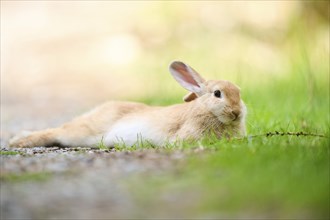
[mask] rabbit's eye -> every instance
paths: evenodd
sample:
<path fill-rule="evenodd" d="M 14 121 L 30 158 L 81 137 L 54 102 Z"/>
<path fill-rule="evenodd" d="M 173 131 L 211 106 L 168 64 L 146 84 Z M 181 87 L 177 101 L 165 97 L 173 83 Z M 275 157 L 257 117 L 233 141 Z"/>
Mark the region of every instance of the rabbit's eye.
<path fill-rule="evenodd" d="M 215 98 L 216 97 L 221 98 L 221 94 L 220 90 L 218 90 L 214 91 Z"/>

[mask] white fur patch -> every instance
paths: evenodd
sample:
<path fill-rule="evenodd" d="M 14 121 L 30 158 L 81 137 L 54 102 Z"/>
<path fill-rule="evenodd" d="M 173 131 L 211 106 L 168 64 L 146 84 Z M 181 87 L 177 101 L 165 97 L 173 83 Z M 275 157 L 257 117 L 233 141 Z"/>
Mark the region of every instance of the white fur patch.
<path fill-rule="evenodd" d="M 161 144 L 165 139 L 164 134 L 163 134 L 153 126 L 151 122 L 149 122 L 145 119 L 141 118 L 138 119 L 134 118 L 127 119 L 121 120 L 114 125 L 105 135 L 104 142 L 107 146 L 112 146 L 117 143 L 122 143 L 128 146 L 131 146 L 138 143 L 140 141 L 148 141 L 154 144 Z"/>

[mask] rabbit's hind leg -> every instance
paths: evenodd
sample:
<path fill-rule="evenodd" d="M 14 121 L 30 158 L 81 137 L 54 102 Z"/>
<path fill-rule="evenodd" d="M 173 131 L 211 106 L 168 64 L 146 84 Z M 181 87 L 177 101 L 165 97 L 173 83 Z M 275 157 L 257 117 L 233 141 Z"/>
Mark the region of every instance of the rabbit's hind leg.
<path fill-rule="evenodd" d="M 21 134 L 16 136 L 9 141 L 9 147 L 25 148 L 38 147 L 42 146 L 46 147 L 57 146 L 62 146 L 62 144 L 59 140 L 59 137 L 64 134 L 63 133 L 60 128 L 51 128 L 53 129 L 48 129 L 39 131 L 31 132 L 24 132 Z"/>

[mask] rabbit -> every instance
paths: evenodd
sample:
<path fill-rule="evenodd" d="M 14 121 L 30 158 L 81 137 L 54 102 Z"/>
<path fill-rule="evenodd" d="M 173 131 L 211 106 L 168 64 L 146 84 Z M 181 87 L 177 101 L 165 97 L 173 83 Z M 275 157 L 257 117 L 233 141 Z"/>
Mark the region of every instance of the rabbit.
<path fill-rule="evenodd" d="M 130 102 L 110 101 L 57 128 L 51 128 L 44 130 L 27 133 L 15 137 L 10 140 L 9 145 L 13 147 L 61 146 L 66 147 L 97 147 L 101 142 L 108 147 L 113 147 L 118 144 L 123 144 L 127 146 L 132 146 L 145 141 L 157 146 L 162 146 L 166 144 L 173 144 L 178 141 L 191 140 L 198 140 L 202 137 L 212 132 L 217 138 L 228 137 L 237 137 L 246 135 L 245 120 L 247 112 L 246 107 L 240 96 L 240 89 L 231 82 L 222 80 L 215 81 L 215 80 L 206 81 L 191 67 L 180 61 L 173 61 L 169 67 L 169 71 L 178 83 L 190 92 L 184 98 L 184 103 L 162 107 L 158 106 L 151 106 L 140 103 Z"/>

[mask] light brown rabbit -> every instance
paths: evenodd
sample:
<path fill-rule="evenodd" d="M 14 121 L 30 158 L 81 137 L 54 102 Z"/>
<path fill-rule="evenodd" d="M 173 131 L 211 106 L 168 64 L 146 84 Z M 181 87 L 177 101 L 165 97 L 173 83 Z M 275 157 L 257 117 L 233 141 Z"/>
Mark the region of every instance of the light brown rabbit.
<path fill-rule="evenodd" d="M 147 141 L 152 144 L 159 146 L 169 143 L 185 140 L 197 140 L 206 134 L 213 132 L 217 137 L 228 136 L 241 136 L 245 135 L 245 124 L 246 108 L 240 97 L 240 92 L 239 88 L 230 82 L 222 80 L 216 81 L 205 81 L 197 72 L 183 62 L 175 61 L 170 64 L 169 69 L 172 75 L 180 85 L 191 92 L 183 98 L 185 103 L 162 107 L 149 106 L 144 104 L 131 102 L 108 102 L 81 116 L 59 127 L 33 132 L 23 135 L 14 137 L 10 142 L 10 146 L 17 147 L 54 146 L 79 147 L 96 147 L 102 140 L 105 145 L 110 147 L 120 143 L 129 146 L 135 145 L 142 141 Z"/>

